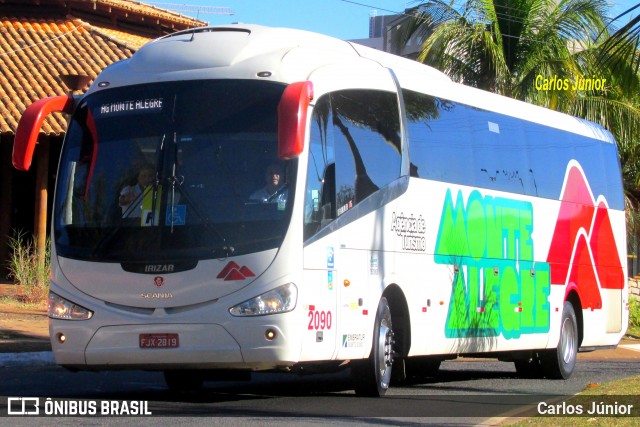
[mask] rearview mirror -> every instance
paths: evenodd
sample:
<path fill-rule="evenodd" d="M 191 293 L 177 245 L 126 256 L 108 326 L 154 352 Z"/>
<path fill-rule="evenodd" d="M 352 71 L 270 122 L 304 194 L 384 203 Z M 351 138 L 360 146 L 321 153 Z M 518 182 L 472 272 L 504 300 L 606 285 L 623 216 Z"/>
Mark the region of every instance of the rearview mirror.
<path fill-rule="evenodd" d="M 297 157 L 301 154 L 304 148 L 304 140 L 306 132 L 307 114 L 309 105 L 313 97 L 313 84 L 309 81 L 291 83 L 285 90 L 278 106 L 278 155 L 280 159 L 285 160 Z"/>
<path fill-rule="evenodd" d="M 26 171 L 30 168 L 34 151 L 41 128 L 44 121 L 49 114 L 56 112 L 71 113 L 74 105 L 74 98 L 65 95 L 51 97 L 39 100 L 30 105 L 24 112 L 18 124 L 15 137 L 13 150 L 12 161 L 14 167 L 19 170 Z"/>

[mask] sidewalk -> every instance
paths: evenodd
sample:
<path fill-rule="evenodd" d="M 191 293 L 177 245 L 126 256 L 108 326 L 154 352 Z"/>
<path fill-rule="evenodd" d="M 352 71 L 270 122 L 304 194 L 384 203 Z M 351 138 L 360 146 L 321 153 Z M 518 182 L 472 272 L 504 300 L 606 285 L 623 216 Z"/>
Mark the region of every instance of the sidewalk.
<path fill-rule="evenodd" d="M 35 308 L 25 308 L 15 303 L 0 301 L 0 353 L 12 353 L 43 352 L 52 350 L 49 341 L 48 319 L 45 305 Z M 10 296 L 15 295 L 15 285 L 8 283 L 0 283 L 0 296 Z"/>
<path fill-rule="evenodd" d="M 578 355 L 578 360 L 615 360 L 636 359 L 640 359 L 640 340 L 638 339 L 627 337 L 623 337 L 616 349 L 608 350 L 597 350 L 592 352 L 580 353 Z"/>

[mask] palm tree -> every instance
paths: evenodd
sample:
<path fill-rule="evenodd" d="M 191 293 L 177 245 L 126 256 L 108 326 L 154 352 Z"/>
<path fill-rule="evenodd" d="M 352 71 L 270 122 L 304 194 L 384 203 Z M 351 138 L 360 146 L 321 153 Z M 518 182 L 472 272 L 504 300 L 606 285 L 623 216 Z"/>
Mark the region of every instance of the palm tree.
<path fill-rule="evenodd" d="M 404 44 L 417 34 L 425 38 L 417 59 L 443 71 L 456 81 L 592 120 L 605 126 L 623 143 L 629 142 L 640 134 L 640 115 L 638 94 L 640 90 L 638 43 L 640 36 L 640 19 L 636 18 L 609 37 L 609 31 L 615 21 L 607 26 L 607 0 L 467 0 L 457 8 L 454 1 L 430 0 L 407 10 L 410 17 L 403 26 L 398 43 Z M 572 86 L 576 79 L 597 78 L 606 82 L 604 86 L 589 90 L 573 90 L 563 87 L 558 90 L 544 90 L 539 83 L 543 79 L 550 80 L 555 78 Z"/>
<path fill-rule="evenodd" d="M 598 59 L 601 63 L 616 67 L 629 67 L 637 75 L 640 70 L 640 53 L 638 49 L 640 41 L 640 15 L 637 15 L 629 20 L 629 22 L 624 25 L 607 39 L 603 44 L 600 57 Z M 612 22 L 616 22 L 635 12 L 640 11 L 640 4 L 637 4 L 613 18 Z"/>
<path fill-rule="evenodd" d="M 640 60 L 639 52 L 640 19 L 636 17 L 616 31 L 615 25 L 621 17 L 640 7 L 635 6 L 614 20 L 607 18 L 607 0 L 467 0 L 457 7 L 455 1 L 429 0 L 407 10 L 408 18 L 399 32 L 398 44 L 403 45 L 415 35 L 424 39 L 417 59 L 447 73 L 453 80 L 587 119 L 600 124 L 611 131 L 618 143 L 629 205 L 637 207 L 640 194 Z M 587 90 L 572 90 L 573 81 L 587 78 L 605 80 L 604 86 Z M 554 79 L 568 82 L 570 86 L 545 90 L 539 83 L 541 79 Z"/>
<path fill-rule="evenodd" d="M 612 92 L 610 97 L 632 105 L 637 111 L 640 106 L 640 15 L 636 15 L 593 50 L 591 60 L 594 68 L 604 74 L 609 74 L 615 83 L 614 88 L 618 90 Z M 640 159 L 640 127 L 637 123 L 621 124 L 627 117 L 621 113 L 617 117 L 613 114 L 608 121 L 609 127 L 616 136 L 620 144 L 627 144 L 631 146 L 623 148 L 628 150 L 635 149 L 634 156 L 636 173 L 635 188 L 640 188 Z M 612 20 L 611 24 L 617 23 L 635 11 L 640 11 L 640 3 L 623 12 Z"/>
<path fill-rule="evenodd" d="M 408 10 L 410 17 L 400 33 L 400 43 L 404 43 L 417 33 L 426 38 L 418 57 L 419 61 L 427 63 L 442 70 L 455 80 L 476 87 L 525 100 L 536 99 L 547 107 L 556 108 L 558 101 L 567 91 L 541 91 L 536 89 L 535 81 L 537 76 L 568 78 L 573 82 L 577 74 L 581 78 L 581 70 L 575 59 L 573 47 L 584 48 L 584 43 L 592 41 L 595 36 L 606 33 L 606 0 L 472 0 L 468 0 L 458 8 L 454 6 L 454 1 L 430 0 Z"/>
<path fill-rule="evenodd" d="M 617 79 L 620 99 L 627 99 L 636 111 L 640 108 L 640 15 L 636 15 L 616 31 L 597 48 L 593 60 L 596 67 L 609 70 Z M 627 115 L 614 111 L 609 120 L 609 127 L 617 138 L 625 182 L 627 197 L 627 223 L 630 234 L 636 237 L 640 235 L 640 212 L 638 208 L 640 201 L 640 130 L 637 122 L 626 123 Z M 640 3 L 630 8 L 613 18 L 612 23 L 621 21 L 634 12 L 640 11 Z"/>

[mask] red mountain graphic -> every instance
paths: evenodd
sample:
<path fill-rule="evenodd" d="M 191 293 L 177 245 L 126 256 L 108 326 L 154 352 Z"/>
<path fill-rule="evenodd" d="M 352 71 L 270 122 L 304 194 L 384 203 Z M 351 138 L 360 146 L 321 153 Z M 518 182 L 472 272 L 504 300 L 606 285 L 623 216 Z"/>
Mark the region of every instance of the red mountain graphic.
<path fill-rule="evenodd" d="M 254 277 L 255 275 L 248 267 L 244 266 L 240 267 L 238 264 L 233 261 L 230 261 L 217 276 L 218 279 L 224 279 L 225 281 L 238 280 L 243 280 L 249 277 Z"/>
<path fill-rule="evenodd" d="M 576 285 L 584 308 L 600 309 L 603 305 L 599 288 L 624 289 L 624 276 L 612 227 L 609 216 L 609 212 L 605 202 L 600 202 L 597 207 L 591 191 L 583 172 L 575 163 L 569 166 L 560 200 L 562 202 L 557 220 L 547 260 L 550 266 L 552 284 L 563 285 L 572 283 Z"/>

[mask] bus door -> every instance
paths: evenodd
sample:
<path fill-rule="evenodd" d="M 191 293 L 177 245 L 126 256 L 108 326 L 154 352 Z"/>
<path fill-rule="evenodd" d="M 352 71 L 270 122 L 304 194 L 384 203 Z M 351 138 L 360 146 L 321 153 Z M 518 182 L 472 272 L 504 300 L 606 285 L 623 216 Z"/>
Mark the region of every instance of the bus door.
<path fill-rule="evenodd" d="M 356 61 L 352 64 L 340 64 L 320 68 L 313 73 L 314 87 L 318 93 L 325 93 L 316 99 L 309 127 L 310 133 L 304 208 L 305 274 L 313 285 L 313 297 L 322 304 L 309 301 L 308 318 L 309 339 L 329 352 L 328 337 L 334 338 L 334 357 L 342 359 L 366 357 L 370 348 L 372 324 L 375 316 L 381 289 L 370 292 L 370 271 L 382 243 L 382 217 L 379 213 L 391 196 L 390 184 L 401 176 L 402 161 L 399 104 L 395 83 L 389 71 L 375 62 Z M 332 91 L 323 90 L 328 81 L 335 85 Z"/>
<path fill-rule="evenodd" d="M 300 292 L 300 301 L 305 312 L 305 319 L 302 348 L 301 360 L 327 360 L 335 358 L 336 342 L 337 319 L 336 258 L 339 247 L 338 233 L 333 231 L 333 223 L 336 217 L 335 186 L 335 163 L 333 141 L 330 131 L 331 125 L 330 96 L 326 95 L 318 99 L 313 110 L 310 126 L 310 136 L 304 206 L 304 243 L 303 252 L 304 266 L 303 270 L 304 292 Z"/>
<path fill-rule="evenodd" d="M 335 254 L 335 265 L 337 269 L 334 286 L 338 292 L 338 360 L 366 357 L 371 349 L 371 335 L 379 301 L 384 285 L 384 253 L 392 251 L 393 242 L 385 241 L 385 221 L 397 197 L 397 184 L 402 172 L 402 155 L 399 108 L 396 93 L 391 90 L 371 89 L 345 89 L 331 93 L 333 149 L 335 159 L 336 223 L 340 237 L 338 250 Z"/>
<path fill-rule="evenodd" d="M 337 284 L 338 290 L 338 313 L 340 321 L 340 328 L 338 332 L 338 359 L 344 359 L 359 358 L 367 356 L 371 347 L 371 323 L 375 319 L 378 302 L 382 289 L 379 272 L 381 252 L 375 251 L 361 250 L 353 247 L 371 234 L 363 233 L 359 236 L 353 235 L 343 241 L 337 262 L 339 267 Z"/>
<path fill-rule="evenodd" d="M 304 317 L 302 351 L 302 360 L 326 360 L 333 359 L 335 355 L 336 332 L 338 323 L 336 309 L 338 290 L 336 284 L 337 271 L 335 262 L 337 245 L 334 239 L 338 236 L 334 235 L 305 247 L 303 278 L 305 290 L 301 295 L 301 300 Z"/>

